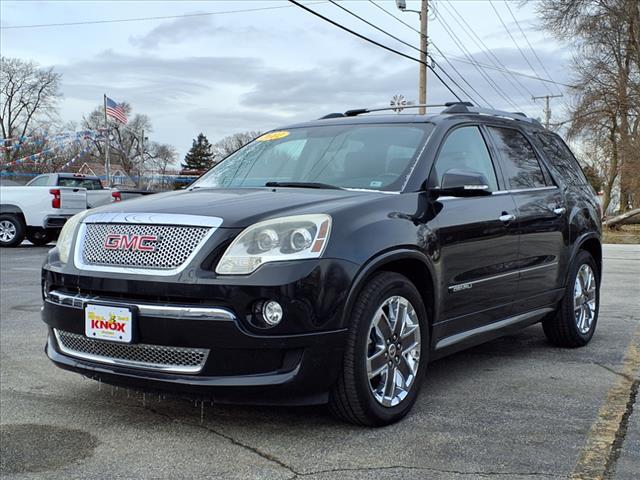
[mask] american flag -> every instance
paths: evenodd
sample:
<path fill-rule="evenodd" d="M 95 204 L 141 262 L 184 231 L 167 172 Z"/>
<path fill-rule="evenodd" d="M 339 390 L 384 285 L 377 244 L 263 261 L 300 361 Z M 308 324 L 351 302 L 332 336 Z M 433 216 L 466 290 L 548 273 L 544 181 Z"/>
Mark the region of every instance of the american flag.
<path fill-rule="evenodd" d="M 122 105 L 117 103 L 113 100 L 105 96 L 105 103 L 106 115 L 110 116 L 114 118 L 121 123 L 126 125 L 128 120 L 127 119 L 126 113 Z"/>

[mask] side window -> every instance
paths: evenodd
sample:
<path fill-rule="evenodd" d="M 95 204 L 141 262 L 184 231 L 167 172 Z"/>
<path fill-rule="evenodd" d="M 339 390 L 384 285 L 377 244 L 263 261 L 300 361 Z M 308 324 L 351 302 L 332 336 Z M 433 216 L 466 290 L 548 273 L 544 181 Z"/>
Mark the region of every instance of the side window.
<path fill-rule="evenodd" d="M 572 185 L 583 185 L 588 183 L 584 175 L 578 162 L 564 142 L 553 134 L 542 133 L 538 135 L 543 150 L 549 162 L 562 175 L 566 182 Z"/>
<path fill-rule="evenodd" d="M 439 186 L 445 173 L 452 169 L 470 170 L 483 174 L 486 178 L 491 191 L 498 191 L 497 179 L 490 155 L 482 134 L 477 126 L 470 126 L 456 129 L 446 137 L 436 160 L 432 176 L 432 184 Z"/>
<path fill-rule="evenodd" d="M 492 127 L 488 127 L 492 133 L 498 149 L 501 153 L 502 167 L 505 177 L 510 189 L 521 189 L 541 187 L 546 186 L 544 175 L 534 150 L 530 143 L 523 134 L 516 130 L 507 128 Z"/>
<path fill-rule="evenodd" d="M 32 181 L 28 183 L 28 186 L 44 186 L 48 184 L 48 175 L 40 175 L 32 180 Z"/>

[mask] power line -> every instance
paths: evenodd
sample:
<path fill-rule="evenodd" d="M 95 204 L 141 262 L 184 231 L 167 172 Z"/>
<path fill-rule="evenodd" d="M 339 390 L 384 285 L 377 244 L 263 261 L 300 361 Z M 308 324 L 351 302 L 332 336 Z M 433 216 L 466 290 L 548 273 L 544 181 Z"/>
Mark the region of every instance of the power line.
<path fill-rule="evenodd" d="M 98 24 L 103 24 L 129 22 L 172 19 L 208 16 L 241 13 L 279 9 L 292 7 L 294 5 L 278 5 L 280 6 L 260 7 L 256 8 L 222 11 L 175 15 L 164 16 L 142 17 L 119 19 L 114 19 L 70 22 L 43 24 L 37 24 L 10 26 L 1 26 L 0 30 L 36 28 L 85 25 Z M 327 1 L 319 1 L 312 3 L 308 5 L 315 5 L 325 3 Z"/>
<path fill-rule="evenodd" d="M 444 52 L 451 60 L 471 65 L 475 64 L 483 68 L 498 71 L 506 72 L 510 74 L 543 82 L 555 84 L 571 88 L 575 88 L 575 85 L 568 84 L 541 77 L 523 73 L 505 68 L 500 68 L 493 65 L 488 65 L 488 64 L 476 61 L 472 61 Z M 372 0 L 367 0 L 372 4 L 407 27 L 415 32 L 420 34 L 420 31 L 385 9 Z"/>
<path fill-rule="evenodd" d="M 474 30 L 454 6 L 452 2 L 446 1 L 447 5 L 441 4 L 447 11 L 450 15 L 449 6 L 453 12 L 452 18 L 463 28 L 489 60 L 494 65 L 506 70 L 506 67 Z M 511 73 L 506 71 L 499 71 L 504 77 L 520 95 L 528 100 L 533 94 L 520 80 Z M 524 89 L 528 95 L 522 93 L 518 85 Z M 464 23 L 464 27 L 460 22 Z M 457 16 L 460 21 L 455 17 Z"/>
<path fill-rule="evenodd" d="M 475 62 L 475 58 L 468 50 L 460 39 L 442 16 L 440 15 L 438 18 L 441 24 L 449 36 L 468 59 Z M 496 93 L 510 105 L 517 110 L 521 110 L 519 106 L 505 93 L 503 93 L 493 79 L 482 69 L 475 64 L 474 67 L 487 82 Z"/>
<path fill-rule="evenodd" d="M 524 38 L 532 53 L 540 65 L 547 76 L 547 77 L 551 78 L 551 75 L 546 68 L 546 67 L 537 54 L 535 50 L 532 46 L 528 38 L 517 19 L 507 1 L 505 0 L 505 4 L 510 14 L 517 26 L 520 32 Z"/>
<path fill-rule="evenodd" d="M 351 15 L 384 34 L 405 45 L 421 53 L 425 53 L 420 49 L 409 43 L 393 35 L 348 9 L 339 4 L 333 0 L 328 1 Z M 440 65 L 437 65 L 443 73 L 461 91 L 471 100 L 475 103 L 479 103 L 464 90 Z M 473 88 L 455 68 L 451 65 L 453 69 L 472 90 L 489 105 L 487 101 Z"/>
<path fill-rule="evenodd" d="M 382 44 L 370 38 L 356 32 L 326 17 L 302 4 L 295 0 L 288 0 L 288 1 L 331 24 L 347 32 L 379 47 L 403 57 L 419 63 L 424 64 L 422 61 L 404 53 Z M 458 101 L 463 101 L 455 92 L 440 76 L 430 65 L 426 64 L 427 68 L 429 68 L 439 81 L 455 96 Z"/>
<path fill-rule="evenodd" d="M 539 76 L 539 73 L 538 73 L 522 50 L 504 21 L 501 16 L 494 4 L 492 0 L 489 0 L 489 2 L 500 22 L 511 39 L 525 61 L 530 68 L 535 74 Z M 545 83 L 545 87 L 551 94 L 551 91 Z"/>

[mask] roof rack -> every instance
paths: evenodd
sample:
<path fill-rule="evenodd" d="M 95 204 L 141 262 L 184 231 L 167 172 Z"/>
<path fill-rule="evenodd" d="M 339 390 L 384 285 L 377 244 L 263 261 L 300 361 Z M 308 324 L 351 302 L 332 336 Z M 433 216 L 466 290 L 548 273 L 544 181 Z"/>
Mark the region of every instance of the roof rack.
<path fill-rule="evenodd" d="M 510 112 L 492 109 L 488 109 L 464 104 L 468 102 L 457 102 L 459 103 L 452 104 L 446 109 L 441 112 L 444 114 L 465 113 L 478 114 L 497 116 L 530 123 L 540 125 L 538 120 L 528 117 L 522 112 Z"/>
<path fill-rule="evenodd" d="M 362 114 L 381 111 L 388 111 L 392 110 L 394 111 L 407 109 L 422 108 L 445 107 L 450 104 L 413 104 L 411 105 L 397 106 L 393 106 L 377 108 L 366 108 L 354 109 L 345 111 L 343 115 L 346 117 L 356 116 Z"/>
<path fill-rule="evenodd" d="M 363 108 L 347 110 L 343 113 L 329 113 L 319 119 L 327 119 L 343 117 L 351 117 L 363 114 L 382 111 L 397 111 L 398 109 L 446 107 L 441 113 L 444 114 L 458 114 L 462 113 L 473 114 L 479 114 L 502 117 L 525 122 L 537 125 L 541 125 L 538 120 L 528 117 L 522 112 L 509 112 L 500 110 L 490 109 L 474 106 L 471 102 L 458 101 L 456 102 L 447 102 L 443 104 L 421 104 L 401 106 L 393 106 L 377 108 Z"/>

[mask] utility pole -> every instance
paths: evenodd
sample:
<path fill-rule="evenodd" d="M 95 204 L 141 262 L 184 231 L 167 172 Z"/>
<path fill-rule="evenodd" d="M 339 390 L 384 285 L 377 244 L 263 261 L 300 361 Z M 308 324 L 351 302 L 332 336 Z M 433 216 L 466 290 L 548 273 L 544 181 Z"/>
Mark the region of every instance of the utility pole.
<path fill-rule="evenodd" d="M 105 93 L 104 96 L 104 109 L 105 131 L 105 168 L 106 186 L 109 187 L 111 183 L 110 180 L 110 160 L 109 153 L 110 147 L 109 136 L 110 136 L 108 120 L 107 115 L 107 98 Z"/>
<path fill-rule="evenodd" d="M 563 97 L 563 94 L 556 95 L 534 96 L 532 96 L 532 100 L 545 99 L 545 106 L 544 110 L 545 118 L 545 128 L 549 129 L 551 116 L 550 99 L 553 98 L 558 98 Z"/>
<path fill-rule="evenodd" d="M 420 18 L 420 36 L 419 43 L 420 55 L 419 86 L 418 105 L 425 105 L 427 102 L 427 72 L 428 50 L 428 38 L 427 34 L 428 30 L 428 0 L 421 0 L 421 6 L 420 10 L 411 10 L 406 8 L 406 0 L 396 0 L 397 7 L 403 12 L 411 12 L 418 13 Z M 419 114 L 425 114 L 425 107 L 419 107 Z"/>

